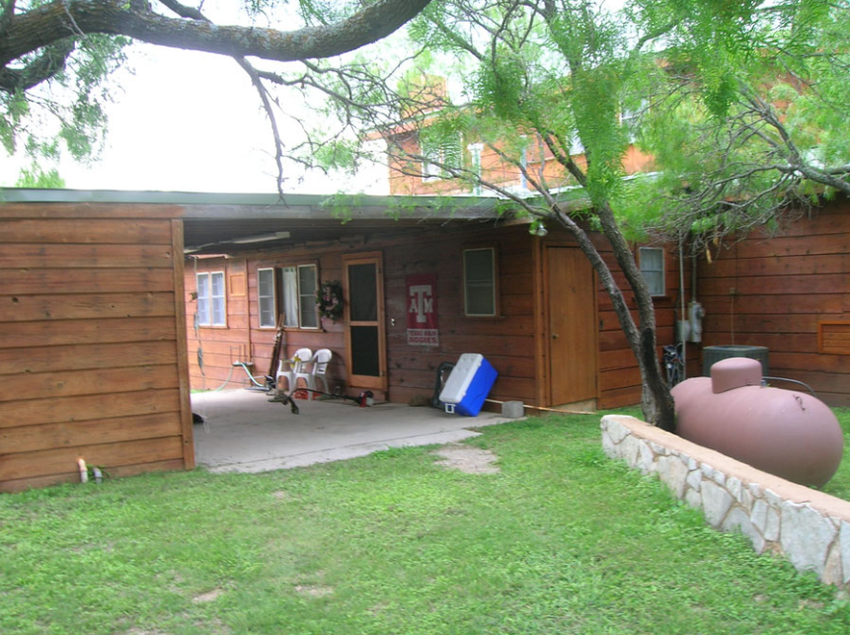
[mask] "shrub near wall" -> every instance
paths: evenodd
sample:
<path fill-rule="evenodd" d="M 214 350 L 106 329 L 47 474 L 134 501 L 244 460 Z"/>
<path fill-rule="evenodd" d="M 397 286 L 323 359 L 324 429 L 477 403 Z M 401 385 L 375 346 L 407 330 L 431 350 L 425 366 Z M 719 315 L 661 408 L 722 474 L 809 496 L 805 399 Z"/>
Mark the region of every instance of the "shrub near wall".
<path fill-rule="evenodd" d="M 602 448 L 609 457 L 623 460 L 645 474 L 657 474 L 670 488 L 676 497 L 703 511 L 707 522 L 721 531 L 740 531 L 749 538 L 756 552 L 772 551 L 783 554 L 799 571 L 814 571 L 823 582 L 850 590 L 850 503 L 769 474 L 630 417 L 611 415 L 602 418 Z"/>

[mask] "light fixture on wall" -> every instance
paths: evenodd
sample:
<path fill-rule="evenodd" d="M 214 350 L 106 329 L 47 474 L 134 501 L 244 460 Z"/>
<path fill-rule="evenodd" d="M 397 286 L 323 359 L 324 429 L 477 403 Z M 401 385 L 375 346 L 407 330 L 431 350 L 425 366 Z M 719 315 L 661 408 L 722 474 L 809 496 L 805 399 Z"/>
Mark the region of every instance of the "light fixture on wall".
<path fill-rule="evenodd" d="M 529 233 L 534 236 L 539 237 L 544 237 L 549 233 L 544 223 L 541 219 L 534 219 L 529 226 Z"/>

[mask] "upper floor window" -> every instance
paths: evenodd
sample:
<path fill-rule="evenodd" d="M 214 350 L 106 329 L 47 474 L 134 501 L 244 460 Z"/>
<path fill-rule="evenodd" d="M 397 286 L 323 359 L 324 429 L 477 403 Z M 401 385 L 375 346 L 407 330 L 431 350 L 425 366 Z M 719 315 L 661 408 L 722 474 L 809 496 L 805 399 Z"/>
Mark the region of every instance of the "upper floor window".
<path fill-rule="evenodd" d="M 665 277 L 665 270 L 664 266 L 665 254 L 662 248 L 641 247 L 639 250 L 639 267 L 652 296 L 662 296 L 666 294 Z"/>
<path fill-rule="evenodd" d="M 443 135 L 425 129 L 420 134 L 420 150 L 423 156 L 422 165 L 422 175 L 423 181 L 428 182 L 440 179 L 449 178 L 451 175 L 447 168 L 460 167 L 462 162 L 461 143 L 461 138 L 459 134 L 450 133 Z"/>
<path fill-rule="evenodd" d="M 259 327 L 275 327 L 277 324 L 277 312 L 275 288 L 275 268 L 266 268 L 264 269 L 258 269 L 258 290 L 259 312 Z"/>
<path fill-rule="evenodd" d="M 494 248 L 479 248 L 463 250 L 464 302 L 464 315 L 477 317 L 492 316 L 497 315 L 496 288 L 496 261 Z"/>
<path fill-rule="evenodd" d="M 632 143 L 636 140 L 643 113 L 647 110 L 648 106 L 647 100 L 642 100 L 636 108 L 628 108 L 624 106 L 620 113 L 620 122 L 626 133 L 629 142 Z"/>
<path fill-rule="evenodd" d="M 292 328 L 315 329 L 319 328 L 318 308 L 316 301 L 318 286 L 318 268 L 315 264 L 283 267 L 281 271 L 281 295 L 283 307 L 284 326 Z"/>
<path fill-rule="evenodd" d="M 197 312 L 199 324 L 203 326 L 226 326 L 225 276 L 223 272 L 206 272 L 197 274 L 196 280 L 197 284 Z"/>

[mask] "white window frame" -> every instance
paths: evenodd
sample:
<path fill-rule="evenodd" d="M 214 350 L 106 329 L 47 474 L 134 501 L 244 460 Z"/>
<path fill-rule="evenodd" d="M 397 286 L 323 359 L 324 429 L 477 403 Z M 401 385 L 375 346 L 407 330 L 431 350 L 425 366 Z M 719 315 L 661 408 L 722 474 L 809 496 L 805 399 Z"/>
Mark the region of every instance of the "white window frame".
<path fill-rule="evenodd" d="M 464 315 L 468 317 L 494 317 L 498 315 L 498 272 L 496 256 L 496 249 L 493 247 L 465 248 L 462 253 L 463 283 L 464 303 Z M 488 285 L 488 281 L 469 280 L 467 269 L 467 254 L 476 251 L 487 251 L 491 252 L 491 278 Z M 492 286 L 492 312 L 484 313 L 471 313 L 469 305 L 469 293 L 470 286 L 485 286 Z"/>
<path fill-rule="evenodd" d="M 282 308 L 284 315 L 284 327 L 290 329 L 317 330 L 321 329 L 321 320 L 318 313 L 318 307 L 316 301 L 316 294 L 321 287 L 318 264 L 299 264 L 281 267 L 280 285 L 282 302 Z M 316 282 L 316 290 L 306 295 L 302 292 L 301 283 L 302 279 L 301 271 L 309 268 L 313 269 Z M 302 318 L 302 310 L 307 302 L 315 318 L 315 325 L 304 325 Z M 294 289 L 287 290 L 287 272 L 294 273 Z M 292 299 L 294 306 L 289 306 L 287 302 L 288 297 Z"/>
<path fill-rule="evenodd" d="M 666 254 L 664 248 L 652 247 L 640 247 L 638 250 L 638 262 L 640 270 L 646 282 L 652 297 L 659 297 L 666 296 L 666 273 L 665 268 Z M 650 252 L 660 253 L 660 261 L 661 265 L 660 270 L 655 268 L 649 268 L 645 262 L 644 254 Z M 651 279 L 658 279 L 653 276 L 660 273 L 660 293 L 657 287 L 654 287 Z M 648 277 L 647 274 L 654 274 Z"/>
<path fill-rule="evenodd" d="M 449 143 L 444 143 L 429 145 L 422 137 L 421 132 L 419 138 L 420 151 L 422 155 L 422 181 L 427 183 L 445 179 L 451 177 L 450 173 L 441 166 L 443 165 L 451 165 L 452 159 L 447 151 L 449 147 Z M 458 163 L 462 162 L 462 137 L 458 132 L 456 144 L 452 144 L 453 149 L 456 150 L 454 161 Z M 435 162 L 429 161 L 430 157 Z"/>
<path fill-rule="evenodd" d="M 637 138 L 637 125 L 640 124 L 643 114 L 648 108 L 648 100 L 642 99 L 637 109 L 633 110 L 625 107 L 621 109 L 619 118 L 621 126 L 627 130 L 627 138 L 630 143 L 634 143 Z"/>
<path fill-rule="evenodd" d="M 277 325 L 277 318 L 278 314 L 277 307 L 276 288 L 277 286 L 276 281 L 277 277 L 275 267 L 269 268 L 257 268 L 257 275 L 258 303 L 258 322 L 260 328 L 275 328 Z M 261 277 L 266 272 L 270 272 L 271 276 L 271 294 L 263 294 L 263 285 L 261 282 Z M 268 315 L 268 310 L 264 311 L 263 306 L 265 301 L 266 304 L 271 303 L 271 321 L 263 319 L 264 313 Z"/>
<path fill-rule="evenodd" d="M 199 272 L 196 276 L 198 311 L 198 322 L 200 326 L 213 327 L 227 327 L 226 279 L 223 271 Z M 222 293 L 218 295 L 213 294 L 213 281 L 215 277 L 220 277 Z M 216 322 L 216 306 L 219 302 L 221 319 Z M 204 303 L 207 303 L 207 310 L 203 309 Z"/>
<path fill-rule="evenodd" d="M 569 152 L 570 156 L 575 156 L 582 155 L 586 152 L 577 129 L 571 134 L 570 141 L 570 150 Z"/>
<path fill-rule="evenodd" d="M 480 180 L 482 176 L 482 154 L 484 145 L 481 143 L 468 144 L 467 149 L 470 153 L 470 168 L 477 180 L 474 184 L 472 193 L 475 195 L 480 195 L 483 193 L 483 189 Z"/>

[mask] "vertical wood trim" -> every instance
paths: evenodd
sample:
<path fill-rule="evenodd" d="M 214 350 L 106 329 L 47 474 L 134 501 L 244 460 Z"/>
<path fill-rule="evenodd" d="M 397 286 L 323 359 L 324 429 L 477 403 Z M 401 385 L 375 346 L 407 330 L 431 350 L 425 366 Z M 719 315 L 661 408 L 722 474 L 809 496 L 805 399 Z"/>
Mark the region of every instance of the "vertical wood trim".
<path fill-rule="evenodd" d="M 537 401 L 535 405 L 544 406 L 549 404 L 549 386 L 547 368 L 548 352 L 546 348 L 546 329 L 545 312 L 546 308 L 544 270 L 542 262 L 542 241 L 536 238 L 532 238 L 531 245 L 532 271 L 533 282 L 532 286 L 534 297 L 534 339 L 535 361 L 535 394 Z"/>
<path fill-rule="evenodd" d="M 378 325 L 379 355 L 380 357 L 379 364 L 381 379 L 381 388 L 385 394 L 385 399 L 389 400 L 389 390 L 388 373 L 386 320 L 385 317 L 386 303 L 384 283 L 384 271 L 383 256 L 382 252 L 377 252 L 375 256 L 377 268 L 376 269 L 378 300 Z"/>
<path fill-rule="evenodd" d="M 182 220 L 171 220 L 173 260 L 175 317 L 176 327 L 176 347 L 179 385 L 179 393 L 184 465 L 185 469 L 193 469 L 195 465 L 195 460 L 193 430 L 193 420 L 191 410 L 188 354 L 187 327 L 185 305 L 186 295 L 184 285 L 184 258 L 183 254 L 184 244 L 183 224 Z"/>
<path fill-rule="evenodd" d="M 379 369 L 379 376 L 376 382 L 357 380 L 366 385 L 355 385 L 360 387 L 383 391 L 387 399 L 389 398 L 388 390 L 389 386 L 388 375 L 386 329 L 385 317 L 386 305 L 384 282 L 383 251 L 343 254 L 342 263 L 343 288 L 345 300 L 344 305 L 345 340 L 346 356 L 346 369 L 349 385 L 353 385 L 352 378 L 365 376 L 358 376 L 353 373 L 353 359 L 351 341 L 350 295 L 348 266 L 359 264 L 374 264 L 376 269 L 377 316 Z"/>
<path fill-rule="evenodd" d="M 247 348 L 245 352 L 246 359 L 241 360 L 254 362 L 253 354 L 252 337 L 253 326 L 251 319 L 251 273 L 249 267 L 249 262 L 246 257 L 243 261 L 244 265 L 246 281 L 246 301 L 247 329 L 246 342 Z M 278 267 L 273 267 L 273 293 L 275 300 L 275 322 L 279 322 L 280 308 L 277 297 L 278 289 L 278 280 L 277 282 L 278 271 Z M 259 317 L 260 313 L 259 302 L 259 280 L 256 274 L 255 286 L 257 297 L 257 324 L 259 329 Z M 253 372 L 256 373 L 256 367 L 252 367 Z"/>
<path fill-rule="evenodd" d="M 599 324 L 600 324 L 599 309 L 599 282 L 598 273 L 595 268 L 591 265 L 591 271 L 593 294 L 593 326 L 592 330 L 594 341 L 594 366 L 593 370 L 595 379 L 595 392 L 597 403 L 602 398 L 601 389 L 601 360 Z M 657 317 L 657 310 L 653 308 L 654 315 Z"/>

